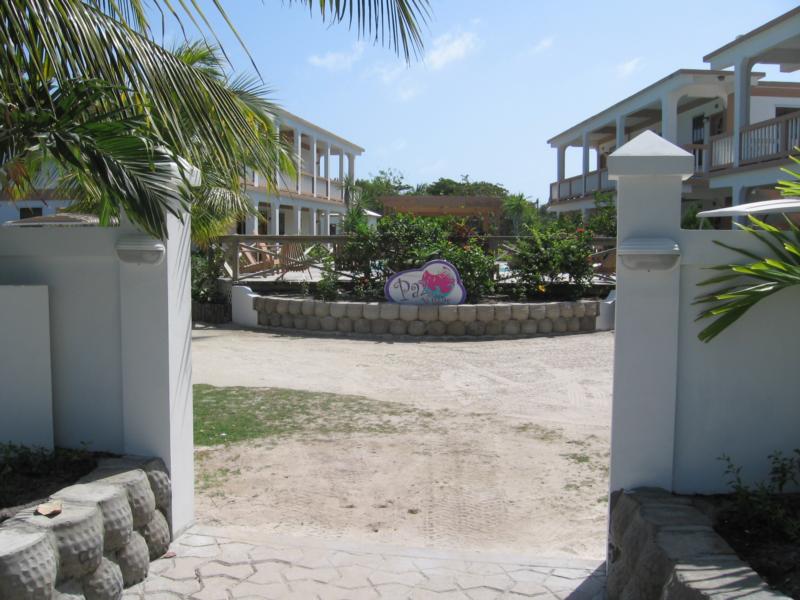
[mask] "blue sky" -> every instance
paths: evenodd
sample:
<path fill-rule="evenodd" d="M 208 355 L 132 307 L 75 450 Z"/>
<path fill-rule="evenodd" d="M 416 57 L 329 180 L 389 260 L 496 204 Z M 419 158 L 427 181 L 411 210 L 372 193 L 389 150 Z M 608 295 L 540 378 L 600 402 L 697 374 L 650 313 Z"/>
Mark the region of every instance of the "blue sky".
<path fill-rule="evenodd" d="M 425 31 L 425 58 L 408 66 L 388 49 L 358 41 L 355 33 L 343 25 L 330 27 L 301 7 L 276 0 L 237 0 L 224 3 L 277 102 L 290 111 L 350 139 L 367 149 L 356 165 L 359 177 L 390 167 L 401 172 L 410 183 L 464 175 L 503 184 L 512 191 L 546 201 L 549 183 L 555 178 L 555 151 L 545 143 L 548 138 L 679 68 L 706 68 L 701 56 L 797 5 L 789 0 L 718 0 L 654 2 L 631 1 L 432 0 L 433 15 Z M 249 61 L 210 5 L 207 10 L 237 71 L 250 71 Z M 568 158 L 568 172 L 578 172 L 577 151 Z M 796 75 L 787 77 L 766 69 L 772 79 L 800 80 Z M 175 39 L 174 27 L 167 38 Z"/>

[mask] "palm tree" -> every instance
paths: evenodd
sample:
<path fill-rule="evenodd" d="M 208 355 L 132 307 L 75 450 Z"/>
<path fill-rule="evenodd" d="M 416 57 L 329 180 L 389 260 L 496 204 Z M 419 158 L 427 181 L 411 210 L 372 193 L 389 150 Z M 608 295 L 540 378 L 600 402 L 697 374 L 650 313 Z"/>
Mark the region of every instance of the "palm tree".
<path fill-rule="evenodd" d="M 266 176 L 267 185 L 274 187 L 276 168 L 286 167 L 290 156 L 281 145 L 275 130 L 273 109 L 252 81 L 230 81 L 220 76 L 216 67 L 169 52 L 155 42 L 141 0 L 0 0 L 0 107 L 5 126 L 0 131 L 0 186 L 6 197 L 16 198 L 41 184 L 41 165 L 53 162 L 57 172 L 67 174 L 65 185 L 97 205 L 102 223 L 123 212 L 149 234 L 166 238 L 166 214 L 182 215 L 196 196 L 213 201 L 230 200 L 245 167 L 250 166 Z M 427 0 L 289 0 L 313 11 L 316 6 L 324 19 L 335 23 L 348 22 L 362 36 L 369 36 L 403 53 L 407 60 L 422 49 L 418 22 L 428 16 Z M 178 4 L 177 10 L 169 0 L 153 0 L 152 5 L 179 18 L 209 24 L 195 2 Z M 199 189 L 193 189 L 190 172 L 193 165 L 213 177 Z M 213 3 L 233 30 L 220 2 Z"/>

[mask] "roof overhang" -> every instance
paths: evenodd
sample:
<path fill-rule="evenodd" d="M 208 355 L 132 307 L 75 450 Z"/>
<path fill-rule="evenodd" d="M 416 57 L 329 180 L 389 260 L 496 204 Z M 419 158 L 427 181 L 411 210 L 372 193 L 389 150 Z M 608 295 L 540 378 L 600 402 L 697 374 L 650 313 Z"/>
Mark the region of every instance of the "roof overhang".
<path fill-rule="evenodd" d="M 312 130 L 318 132 L 327 137 L 338 142 L 343 146 L 352 151 L 357 155 L 365 152 L 364 148 L 336 134 L 317 125 L 282 108 L 278 108 L 274 111 L 278 114 L 280 120 L 286 122 L 291 125 L 293 123 L 301 126 L 306 129 Z"/>

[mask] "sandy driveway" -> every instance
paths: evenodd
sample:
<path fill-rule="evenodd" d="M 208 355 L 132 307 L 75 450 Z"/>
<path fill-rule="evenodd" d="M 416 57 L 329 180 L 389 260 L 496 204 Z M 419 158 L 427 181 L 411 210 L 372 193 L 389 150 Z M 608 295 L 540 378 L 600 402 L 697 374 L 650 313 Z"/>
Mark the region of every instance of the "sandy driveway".
<path fill-rule="evenodd" d="M 403 403 L 427 415 L 425 419 L 407 419 L 397 431 L 326 436 L 322 435 L 295 436 L 276 444 L 242 443 L 205 451 L 198 472 L 223 469 L 228 473 L 221 492 L 198 492 L 198 519 L 204 523 L 260 526 L 279 533 L 350 539 L 399 545 L 519 552 L 548 556 L 603 557 L 605 524 L 613 333 L 599 333 L 547 338 L 477 342 L 392 343 L 344 339 L 294 337 L 229 329 L 197 329 L 193 336 L 194 382 L 222 386 L 278 387 L 364 396 L 378 400 Z"/>

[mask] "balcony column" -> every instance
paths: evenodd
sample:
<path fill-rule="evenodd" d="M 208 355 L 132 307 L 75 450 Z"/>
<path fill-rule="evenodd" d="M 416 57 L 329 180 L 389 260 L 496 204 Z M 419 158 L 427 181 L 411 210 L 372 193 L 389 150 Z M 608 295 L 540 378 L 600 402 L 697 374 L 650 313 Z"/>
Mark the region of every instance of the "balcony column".
<path fill-rule="evenodd" d="M 275 167 L 275 190 L 279 189 L 280 187 L 281 174 L 280 169 L 280 165 L 278 162 Z M 275 125 L 275 133 L 278 144 L 280 145 L 281 139 L 281 132 L 280 123 L 276 122 Z"/>
<path fill-rule="evenodd" d="M 584 194 L 587 188 L 587 178 L 590 168 L 590 152 L 591 148 L 590 146 L 589 131 L 584 131 L 582 135 L 582 166 L 583 184 Z"/>
<path fill-rule="evenodd" d="M 616 119 L 616 149 L 620 148 L 621 146 L 625 144 L 625 131 L 626 115 L 618 115 Z"/>
<path fill-rule="evenodd" d="M 318 235 L 317 220 L 318 212 L 316 208 L 312 208 L 310 211 L 310 229 L 311 227 L 310 235 L 314 236 Z"/>
<path fill-rule="evenodd" d="M 324 235 L 328 236 L 329 234 L 330 236 L 331 216 L 331 210 L 326 210 L 324 216 Z"/>
<path fill-rule="evenodd" d="M 347 155 L 348 157 L 348 177 L 351 181 L 355 182 L 355 155 L 351 153 Z"/>
<path fill-rule="evenodd" d="M 302 173 L 303 169 L 302 160 L 302 132 L 296 128 L 295 131 L 295 155 L 297 172 L 296 183 L 296 194 L 302 194 Z"/>
<path fill-rule="evenodd" d="M 750 124 L 750 97 L 752 61 L 749 58 L 740 60 L 735 66 L 734 103 L 734 118 L 732 143 L 733 153 L 733 166 L 737 168 L 740 164 L 742 156 L 741 147 L 741 131 Z"/>
<path fill-rule="evenodd" d="M 317 160 L 318 159 L 317 152 L 317 141 L 316 137 L 311 137 L 310 141 L 311 147 L 312 178 L 312 196 L 317 197 L 317 177 L 318 173 Z"/>
<path fill-rule="evenodd" d="M 558 182 L 562 181 L 565 177 L 565 157 L 567 146 L 557 146 L 557 180 Z"/>
<path fill-rule="evenodd" d="M 277 199 L 270 206 L 271 215 L 270 230 L 270 234 L 275 236 L 280 235 L 279 231 L 280 223 L 280 205 Z"/>
<path fill-rule="evenodd" d="M 331 150 L 331 146 L 329 142 L 326 142 L 325 147 L 325 174 L 324 174 L 326 181 L 326 197 L 329 201 L 331 198 L 331 187 L 330 170 Z"/>
<path fill-rule="evenodd" d="M 338 156 L 339 156 L 339 184 L 340 188 L 339 193 L 339 200 L 344 200 L 344 173 L 345 157 L 344 150 L 340 149 Z"/>
<path fill-rule="evenodd" d="M 295 235 L 302 235 L 302 208 L 298 206 L 294 208 L 295 212 Z"/>
<path fill-rule="evenodd" d="M 668 141 L 677 145 L 678 103 L 679 97 L 675 94 L 666 94 L 661 100 L 662 121 L 661 126 L 661 136 Z"/>

